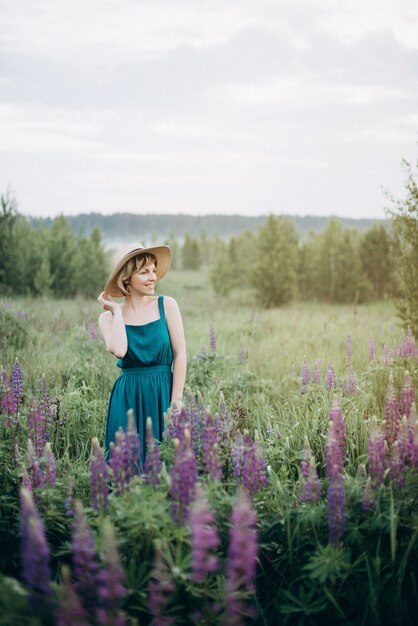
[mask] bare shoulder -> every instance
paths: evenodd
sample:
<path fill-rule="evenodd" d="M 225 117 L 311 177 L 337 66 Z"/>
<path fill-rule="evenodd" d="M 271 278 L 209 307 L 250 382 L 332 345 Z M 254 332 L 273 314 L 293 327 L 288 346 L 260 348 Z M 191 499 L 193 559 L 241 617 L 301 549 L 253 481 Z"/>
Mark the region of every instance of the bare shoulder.
<path fill-rule="evenodd" d="M 100 328 L 107 327 L 111 324 L 113 316 L 111 311 L 106 311 L 102 313 L 101 313 L 98 319 L 99 326 Z"/>
<path fill-rule="evenodd" d="M 164 296 L 164 300 L 163 301 L 164 305 L 164 309 L 167 317 L 170 318 L 170 317 L 175 318 L 180 316 L 180 312 L 179 307 L 176 300 L 172 297 L 168 296 Z"/>

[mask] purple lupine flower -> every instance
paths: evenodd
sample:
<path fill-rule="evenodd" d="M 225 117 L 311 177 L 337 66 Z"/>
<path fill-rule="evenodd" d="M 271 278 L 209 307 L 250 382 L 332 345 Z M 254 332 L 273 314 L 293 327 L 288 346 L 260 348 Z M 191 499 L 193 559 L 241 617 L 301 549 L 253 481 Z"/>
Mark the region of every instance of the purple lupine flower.
<path fill-rule="evenodd" d="M 125 465 L 126 473 L 130 480 L 133 476 L 138 475 L 142 472 L 141 457 L 141 447 L 140 440 L 135 423 L 133 409 L 128 409 L 128 423 L 126 433 L 124 433 L 123 442 Z"/>
<path fill-rule="evenodd" d="M 328 512 L 329 534 L 329 542 L 338 548 L 345 530 L 346 515 L 345 514 L 345 495 L 344 482 L 341 474 L 335 474 L 330 481 L 328 488 Z"/>
<path fill-rule="evenodd" d="M 72 528 L 71 551 L 72 557 L 74 584 L 74 588 L 81 600 L 82 605 L 87 612 L 91 615 L 96 604 L 100 579 L 100 569 L 94 543 L 92 531 L 85 516 L 83 507 L 80 501 L 76 500 L 74 504 L 74 518 Z"/>
<path fill-rule="evenodd" d="M 42 456 L 45 439 L 45 426 L 44 417 L 42 413 L 41 408 L 35 397 L 32 397 L 30 403 L 28 416 L 29 436 L 33 443 L 36 453 L 39 458 Z"/>
<path fill-rule="evenodd" d="M 219 408 L 216 419 L 219 441 L 221 441 L 223 437 L 229 437 L 232 429 L 232 420 L 225 401 L 224 396 L 222 392 L 220 392 Z"/>
<path fill-rule="evenodd" d="M 233 475 L 235 484 L 240 484 L 242 477 L 243 458 L 244 446 L 244 440 L 242 434 L 238 433 L 237 437 L 236 437 L 232 451 L 232 455 Z"/>
<path fill-rule="evenodd" d="M 218 564 L 218 560 L 216 556 L 213 552 L 218 547 L 220 542 L 216 527 L 214 514 L 209 505 L 208 499 L 198 487 L 196 493 L 196 498 L 192 506 L 190 516 L 192 555 L 192 580 L 196 582 L 201 582 L 206 578 L 208 574 L 216 571 Z"/>
<path fill-rule="evenodd" d="M 93 507 L 96 511 L 103 511 L 107 509 L 108 501 L 108 466 L 105 460 L 103 452 L 101 449 L 97 438 L 92 438 L 92 453 L 90 467 L 91 502 Z"/>
<path fill-rule="evenodd" d="M 73 504 L 74 477 L 70 476 L 68 480 L 67 487 L 65 503 L 65 508 L 66 516 L 71 518 L 74 517 Z"/>
<path fill-rule="evenodd" d="M 51 586 L 50 555 L 48 545 L 46 540 L 44 527 L 35 506 L 31 491 L 21 487 L 21 508 L 20 537 L 22 577 L 30 591 L 31 599 L 34 605 L 41 606 L 50 603 L 52 593 Z"/>
<path fill-rule="evenodd" d="M 404 461 L 399 454 L 398 441 L 395 441 L 392 447 L 391 451 L 391 455 L 389 461 L 389 477 L 396 487 L 400 488 L 405 485 L 405 466 Z"/>
<path fill-rule="evenodd" d="M 348 335 L 346 341 L 346 358 L 347 366 L 350 367 L 352 363 L 352 339 L 351 335 Z"/>
<path fill-rule="evenodd" d="M 12 388 L 15 399 L 17 410 L 19 410 L 22 400 L 23 389 L 22 376 L 22 369 L 16 357 L 12 371 L 11 378 Z"/>
<path fill-rule="evenodd" d="M 209 329 L 209 342 L 210 348 L 212 355 L 216 355 L 216 344 L 217 344 L 215 332 L 213 326 L 211 325 Z"/>
<path fill-rule="evenodd" d="M 28 441 L 28 465 L 29 475 L 31 479 L 32 489 L 36 489 L 45 486 L 45 477 L 43 472 L 41 468 L 33 444 L 30 438 Z"/>
<path fill-rule="evenodd" d="M 368 439 L 368 447 L 369 469 L 370 476 L 374 486 L 378 486 L 383 485 L 385 473 L 385 458 L 384 437 L 378 425 L 376 417 L 372 418 L 370 437 Z"/>
<path fill-rule="evenodd" d="M 243 464 L 242 469 L 242 483 L 243 485 L 250 495 L 254 495 L 262 488 L 268 484 L 267 471 L 267 464 L 263 456 L 259 447 L 256 442 L 252 440 L 251 436 L 247 433 L 244 437 Z"/>
<path fill-rule="evenodd" d="M 410 375 L 408 371 L 406 371 L 404 376 L 403 385 L 401 393 L 401 406 L 402 416 L 409 417 L 412 403 L 414 402 L 414 390 L 412 384 L 412 380 Z"/>
<path fill-rule="evenodd" d="M 2 393 L 1 400 L 1 414 L 6 417 L 6 424 L 9 428 L 14 425 L 16 421 L 15 416 L 17 412 L 17 407 L 15 394 L 11 388 L 5 388 Z"/>
<path fill-rule="evenodd" d="M 145 482 L 152 485 L 157 486 L 160 484 L 160 479 L 159 475 L 162 468 L 159 446 L 154 437 L 152 424 L 152 420 L 148 416 L 146 428 L 147 429 L 146 438 L 146 452 L 144 473 L 145 475 Z"/>
<path fill-rule="evenodd" d="M 334 368 L 331 362 L 329 362 L 326 372 L 326 387 L 329 391 L 336 387 L 337 383 L 337 380 Z"/>
<path fill-rule="evenodd" d="M 320 360 L 319 358 L 315 360 L 314 366 L 313 379 L 313 383 L 318 384 L 320 384 L 321 380 L 320 368 L 321 362 L 321 358 Z"/>
<path fill-rule="evenodd" d="M 190 429 L 190 414 L 186 413 L 186 408 L 183 406 L 180 411 L 175 402 L 174 402 L 169 412 L 168 421 L 166 432 L 166 435 L 173 439 L 177 439 L 182 440 L 185 428 Z"/>
<path fill-rule="evenodd" d="M 299 499 L 302 502 L 315 502 L 319 500 L 321 496 L 321 487 L 316 468 L 315 459 L 311 451 L 307 438 L 305 438 L 305 445 L 301 467 L 302 469 L 302 478 Z"/>
<path fill-rule="evenodd" d="M 46 485 L 51 487 L 55 485 L 56 481 L 56 470 L 55 457 L 49 442 L 45 445 L 43 457 L 44 467 L 44 473 Z"/>
<path fill-rule="evenodd" d="M 388 447 L 391 448 L 395 440 L 397 439 L 399 430 L 399 407 L 394 386 L 392 374 L 390 374 L 386 392 L 385 405 L 385 430 L 386 428 L 385 436 Z"/>
<path fill-rule="evenodd" d="M 364 511 L 374 510 L 376 506 L 375 495 L 372 487 L 372 483 L 370 477 L 366 483 L 364 487 L 362 496 L 361 501 L 361 509 Z"/>
<path fill-rule="evenodd" d="M 385 342 L 384 346 L 383 359 L 383 364 L 388 367 L 392 364 L 392 354 L 390 349 L 388 345 Z"/>
<path fill-rule="evenodd" d="M 374 338 L 372 333 L 370 333 L 368 345 L 368 355 L 369 361 L 374 361 L 376 358 L 376 347 Z"/>
<path fill-rule="evenodd" d="M 328 480 L 331 481 L 342 475 L 342 453 L 337 434 L 337 428 L 335 422 L 330 421 L 329 425 L 328 434 L 326 445 L 326 467 Z"/>
<path fill-rule="evenodd" d="M 119 556 L 114 531 L 110 521 L 106 518 L 103 523 L 104 547 L 103 558 L 104 566 L 99 575 L 99 580 L 98 595 L 101 601 L 101 605 L 97 612 L 97 619 L 99 625 L 106 626 L 125 626 L 127 623 L 127 617 L 124 611 L 121 610 L 120 606 L 127 594 L 127 590 L 124 583 L 124 575 Z"/>
<path fill-rule="evenodd" d="M 358 389 L 357 386 L 357 382 L 355 373 L 352 367 L 350 367 L 349 373 L 348 380 L 344 380 L 343 385 L 343 390 L 346 395 L 352 395 L 356 394 Z"/>
<path fill-rule="evenodd" d="M 89 332 L 90 340 L 95 341 L 96 341 L 97 337 L 97 335 L 95 326 L 94 322 L 90 322 L 89 327 Z"/>
<path fill-rule="evenodd" d="M 130 479 L 129 468 L 129 458 L 126 452 L 127 449 L 124 445 L 125 434 L 124 433 L 122 427 L 120 427 L 115 436 L 115 441 L 110 443 L 110 459 L 109 464 L 112 476 L 112 483 L 115 495 L 120 495 L 129 491 L 129 483 Z"/>
<path fill-rule="evenodd" d="M 60 597 L 56 615 L 56 626 L 89 626 L 89 623 L 86 612 L 81 603 L 79 598 L 76 593 L 71 582 L 68 568 L 63 565 L 61 573 L 62 583 L 60 587 Z"/>
<path fill-rule="evenodd" d="M 335 429 L 335 433 L 341 452 L 341 457 L 342 461 L 344 461 L 346 454 L 347 443 L 346 428 L 341 405 L 339 398 L 335 395 L 332 400 L 330 410 L 329 416 L 329 420 L 334 423 Z"/>
<path fill-rule="evenodd" d="M 409 459 L 410 465 L 418 469 L 418 426 L 416 406 L 414 401 L 411 406 L 410 413 L 408 420 L 409 446 Z"/>
<path fill-rule="evenodd" d="M 26 489 L 30 491 L 32 491 L 32 480 L 24 466 L 21 467 L 22 477 L 22 481 L 21 486 Z"/>
<path fill-rule="evenodd" d="M 206 415 L 206 410 L 203 418 L 201 408 L 196 401 L 193 395 L 190 393 L 188 396 L 188 408 L 190 415 L 190 428 L 193 448 L 196 458 L 199 458 L 200 450 L 201 436 L 202 420 Z"/>
<path fill-rule="evenodd" d="M 310 372 L 310 368 L 305 355 L 304 358 L 301 370 L 301 381 L 300 392 L 305 394 L 307 390 L 310 383 L 310 379 L 311 377 Z"/>
<path fill-rule="evenodd" d="M 157 546 L 155 551 L 153 568 L 150 574 L 148 604 L 152 617 L 151 626 L 171 626 L 174 622 L 174 617 L 163 615 L 166 611 L 170 595 L 175 590 L 175 586 L 171 574 L 163 557 L 160 547 Z"/>
<path fill-rule="evenodd" d="M 203 424 L 202 431 L 202 459 L 205 472 L 210 476 L 211 480 L 222 480 L 222 473 L 219 456 L 219 441 L 217 429 L 217 426 L 212 415 L 208 414 Z"/>
<path fill-rule="evenodd" d="M 256 572 L 258 549 L 258 541 L 256 527 L 256 513 L 252 507 L 250 499 L 244 489 L 240 490 L 231 515 L 230 541 L 227 555 L 226 578 L 226 614 L 225 623 L 231 626 L 240 626 L 244 624 L 245 617 L 255 618 L 255 609 L 240 599 L 240 593 L 253 593 L 255 588 L 254 583 Z"/>
<path fill-rule="evenodd" d="M 52 404 L 47 384 L 43 381 L 41 389 L 41 394 L 39 404 L 39 409 L 41 418 L 40 422 L 42 426 L 41 425 L 42 441 L 42 447 L 44 447 L 49 440 L 50 436 L 50 431 L 52 420 Z"/>
<path fill-rule="evenodd" d="M 188 519 L 190 503 L 194 500 L 197 477 L 197 462 L 191 444 L 190 431 L 185 428 L 183 441 L 181 442 L 177 439 L 174 440 L 175 449 L 174 454 L 174 461 L 170 472 L 171 482 L 170 488 L 171 504 L 171 512 L 173 520 L 180 525 Z"/>
<path fill-rule="evenodd" d="M 411 456 L 413 453 L 411 449 L 410 440 L 409 426 L 407 417 L 404 415 L 401 420 L 398 438 L 397 440 L 398 444 L 398 454 L 400 459 L 404 465 L 409 465 Z"/>

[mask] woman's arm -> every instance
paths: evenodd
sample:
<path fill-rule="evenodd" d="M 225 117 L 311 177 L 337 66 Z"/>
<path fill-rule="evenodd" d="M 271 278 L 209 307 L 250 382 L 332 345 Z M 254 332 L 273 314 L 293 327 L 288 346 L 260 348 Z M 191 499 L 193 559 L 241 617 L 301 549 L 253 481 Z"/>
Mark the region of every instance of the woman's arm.
<path fill-rule="evenodd" d="M 173 365 L 173 382 L 171 398 L 171 405 L 174 401 L 180 407 L 181 405 L 186 376 L 187 362 L 186 348 L 183 324 L 180 311 L 176 301 L 170 297 L 164 297 L 164 306 L 169 334 L 174 356 Z"/>
<path fill-rule="evenodd" d="M 120 304 L 116 302 L 103 291 L 98 298 L 99 303 L 107 310 L 99 316 L 99 327 L 105 341 L 107 350 L 119 358 L 123 358 L 127 351 L 128 345 L 126 331 Z"/>

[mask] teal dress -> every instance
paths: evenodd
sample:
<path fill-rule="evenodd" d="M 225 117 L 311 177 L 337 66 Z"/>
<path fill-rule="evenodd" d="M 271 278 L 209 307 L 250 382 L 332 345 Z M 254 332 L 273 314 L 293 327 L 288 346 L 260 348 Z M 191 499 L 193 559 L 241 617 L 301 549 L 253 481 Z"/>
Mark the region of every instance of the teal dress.
<path fill-rule="evenodd" d="M 121 369 L 121 374 L 115 382 L 110 396 L 107 416 L 105 438 L 105 453 L 108 454 L 110 443 L 115 440 L 115 435 L 120 426 L 126 431 L 127 423 L 127 411 L 132 408 L 141 444 L 141 461 L 143 466 L 145 457 L 146 425 L 147 417 L 151 417 L 152 421 L 154 437 L 161 441 L 164 428 L 164 414 L 168 409 L 170 405 L 172 386 L 172 371 L 173 353 L 164 311 L 163 296 L 159 295 L 158 300 L 160 318 L 144 325 L 125 325 L 128 342 L 128 348 L 124 357 L 118 360 L 117 364 Z"/>

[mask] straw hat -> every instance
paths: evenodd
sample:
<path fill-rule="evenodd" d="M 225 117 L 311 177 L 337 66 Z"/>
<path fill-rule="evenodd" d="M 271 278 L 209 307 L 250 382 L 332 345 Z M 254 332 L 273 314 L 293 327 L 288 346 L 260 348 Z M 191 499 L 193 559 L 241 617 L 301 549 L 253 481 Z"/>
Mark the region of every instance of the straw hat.
<path fill-rule="evenodd" d="M 145 248 L 140 242 L 134 242 L 125 246 L 124 248 L 117 252 L 113 259 L 114 265 L 111 275 L 105 285 L 104 291 L 108 294 L 114 297 L 122 297 L 123 295 L 117 284 L 117 279 L 120 272 L 126 262 L 130 259 L 142 253 L 150 253 L 156 256 L 157 260 L 156 276 L 159 281 L 168 271 L 171 261 L 171 249 L 166 245 Z"/>

